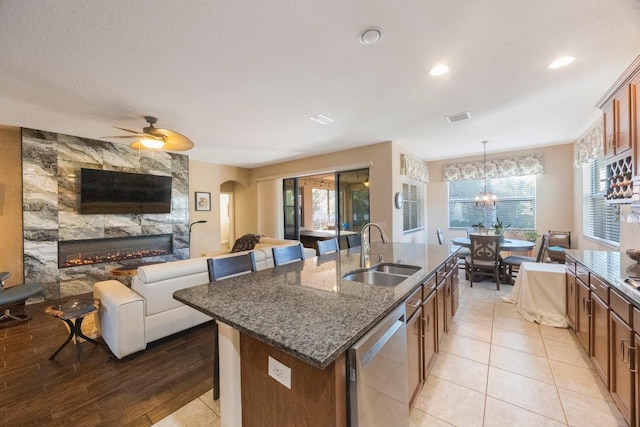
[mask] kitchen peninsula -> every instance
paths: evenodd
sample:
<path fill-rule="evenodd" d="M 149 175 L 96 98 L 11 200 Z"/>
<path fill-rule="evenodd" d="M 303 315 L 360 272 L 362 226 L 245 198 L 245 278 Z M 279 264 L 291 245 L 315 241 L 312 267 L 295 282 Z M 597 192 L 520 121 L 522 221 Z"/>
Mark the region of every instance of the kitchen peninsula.
<path fill-rule="evenodd" d="M 439 269 L 444 271 L 444 264 L 454 258 L 459 247 L 375 242 L 371 246 L 366 265 L 373 265 L 381 262 L 417 266 L 421 269 L 396 286 L 373 286 L 343 279 L 346 274 L 360 268 L 360 251 L 351 249 L 327 256 L 310 258 L 302 262 L 272 268 L 174 292 L 174 298 L 211 316 L 220 323 L 221 389 L 221 406 L 223 425 L 287 425 L 298 424 L 337 425 L 347 425 L 347 388 L 346 351 L 388 314 L 399 306 Z M 268 377 L 268 358 L 274 359 L 290 368 L 290 389 Z"/>

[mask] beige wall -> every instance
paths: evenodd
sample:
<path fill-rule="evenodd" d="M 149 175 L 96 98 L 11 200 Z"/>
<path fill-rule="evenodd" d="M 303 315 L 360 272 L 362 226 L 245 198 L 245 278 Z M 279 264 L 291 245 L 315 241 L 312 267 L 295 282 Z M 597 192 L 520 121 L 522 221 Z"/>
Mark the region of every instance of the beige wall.
<path fill-rule="evenodd" d="M 577 229 L 574 225 L 574 190 L 573 143 L 554 146 L 487 155 L 488 159 L 537 154 L 543 154 L 544 173 L 536 177 L 536 225 L 538 232 L 542 234 L 550 229 L 557 230 L 571 230 L 573 235 L 582 234 L 582 229 Z M 442 173 L 443 165 L 454 162 L 482 161 L 482 156 L 475 156 L 428 163 L 430 178 L 427 192 L 428 202 L 427 212 L 428 222 L 428 238 L 430 243 L 437 244 L 436 228 L 443 229 L 447 241 L 452 237 L 465 235 L 465 230 L 449 230 L 448 225 L 448 184 L 442 181 Z M 576 247 L 573 237 L 572 246 Z"/>
<path fill-rule="evenodd" d="M 234 208 L 235 214 L 235 227 L 237 236 L 239 227 L 246 227 L 242 212 L 246 212 L 247 189 L 249 185 L 249 171 L 246 169 L 202 162 L 189 159 L 189 210 L 190 216 L 189 223 L 201 220 L 207 220 L 206 224 L 193 225 L 191 237 L 191 257 L 199 257 L 203 252 L 220 250 L 221 235 L 219 202 L 221 191 L 227 192 L 233 189 L 235 204 Z M 196 211 L 194 204 L 195 191 L 211 193 L 211 211 Z"/>
<path fill-rule="evenodd" d="M 22 186 L 21 133 L 19 128 L 0 127 L 0 178 L 0 234 L 2 242 L 0 246 L 0 271 L 7 271 L 11 273 L 11 277 L 5 283 L 9 286 L 23 282 L 23 248 L 22 205 Z"/>

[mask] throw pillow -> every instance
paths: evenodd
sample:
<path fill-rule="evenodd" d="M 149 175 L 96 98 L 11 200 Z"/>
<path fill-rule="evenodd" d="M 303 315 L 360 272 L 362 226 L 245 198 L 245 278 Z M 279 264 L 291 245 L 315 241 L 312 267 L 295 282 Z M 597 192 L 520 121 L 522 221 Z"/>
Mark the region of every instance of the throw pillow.
<path fill-rule="evenodd" d="M 254 249 L 255 245 L 259 242 L 261 235 L 247 234 L 236 240 L 233 247 L 231 251 L 232 253 L 250 250 Z"/>

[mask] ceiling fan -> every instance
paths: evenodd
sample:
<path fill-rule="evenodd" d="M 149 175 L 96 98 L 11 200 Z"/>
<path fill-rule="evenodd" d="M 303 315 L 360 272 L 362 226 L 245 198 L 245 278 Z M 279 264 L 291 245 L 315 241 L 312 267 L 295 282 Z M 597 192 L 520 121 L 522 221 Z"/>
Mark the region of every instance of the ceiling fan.
<path fill-rule="evenodd" d="M 162 149 L 172 151 L 185 151 L 193 148 L 194 144 L 189 138 L 177 132 L 167 129 L 153 127 L 158 118 L 151 116 L 145 116 L 144 118 L 149 125 L 143 128 L 141 132 L 115 126 L 113 127 L 130 133 L 133 135 L 108 136 L 102 138 L 140 138 L 134 142 L 129 145 L 135 149 Z"/>

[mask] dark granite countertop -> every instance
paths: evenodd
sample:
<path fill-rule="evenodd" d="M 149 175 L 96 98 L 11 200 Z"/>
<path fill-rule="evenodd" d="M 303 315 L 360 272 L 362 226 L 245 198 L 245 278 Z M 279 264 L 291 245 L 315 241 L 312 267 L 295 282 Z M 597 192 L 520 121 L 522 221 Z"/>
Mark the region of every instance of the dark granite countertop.
<path fill-rule="evenodd" d="M 615 289 L 624 297 L 638 308 L 640 308 L 640 291 L 624 281 L 629 276 L 633 276 L 640 277 L 640 264 L 630 259 L 624 252 L 612 251 L 572 250 L 565 249 L 565 252 L 572 258 L 584 266 Z"/>
<path fill-rule="evenodd" d="M 174 292 L 174 298 L 211 316 L 247 334 L 318 368 L 325 368 L 360 338 L 373 326 L 402 302 L 434 271 L 451 255 L 459 250 L 458 246 L 445 246 L 398 243 L 385 244 L 377 242 L 372 244 L 370 259 L 376 265 L 381 254 L 384 262 L 420 266 L 420 270 L 395 287 L 373 286 L 341 279 L 344 275 L 359 268 L 360 252 L 351 249 L 319 257 L 310 258 L 302 262 L 272 268 Z"/>

